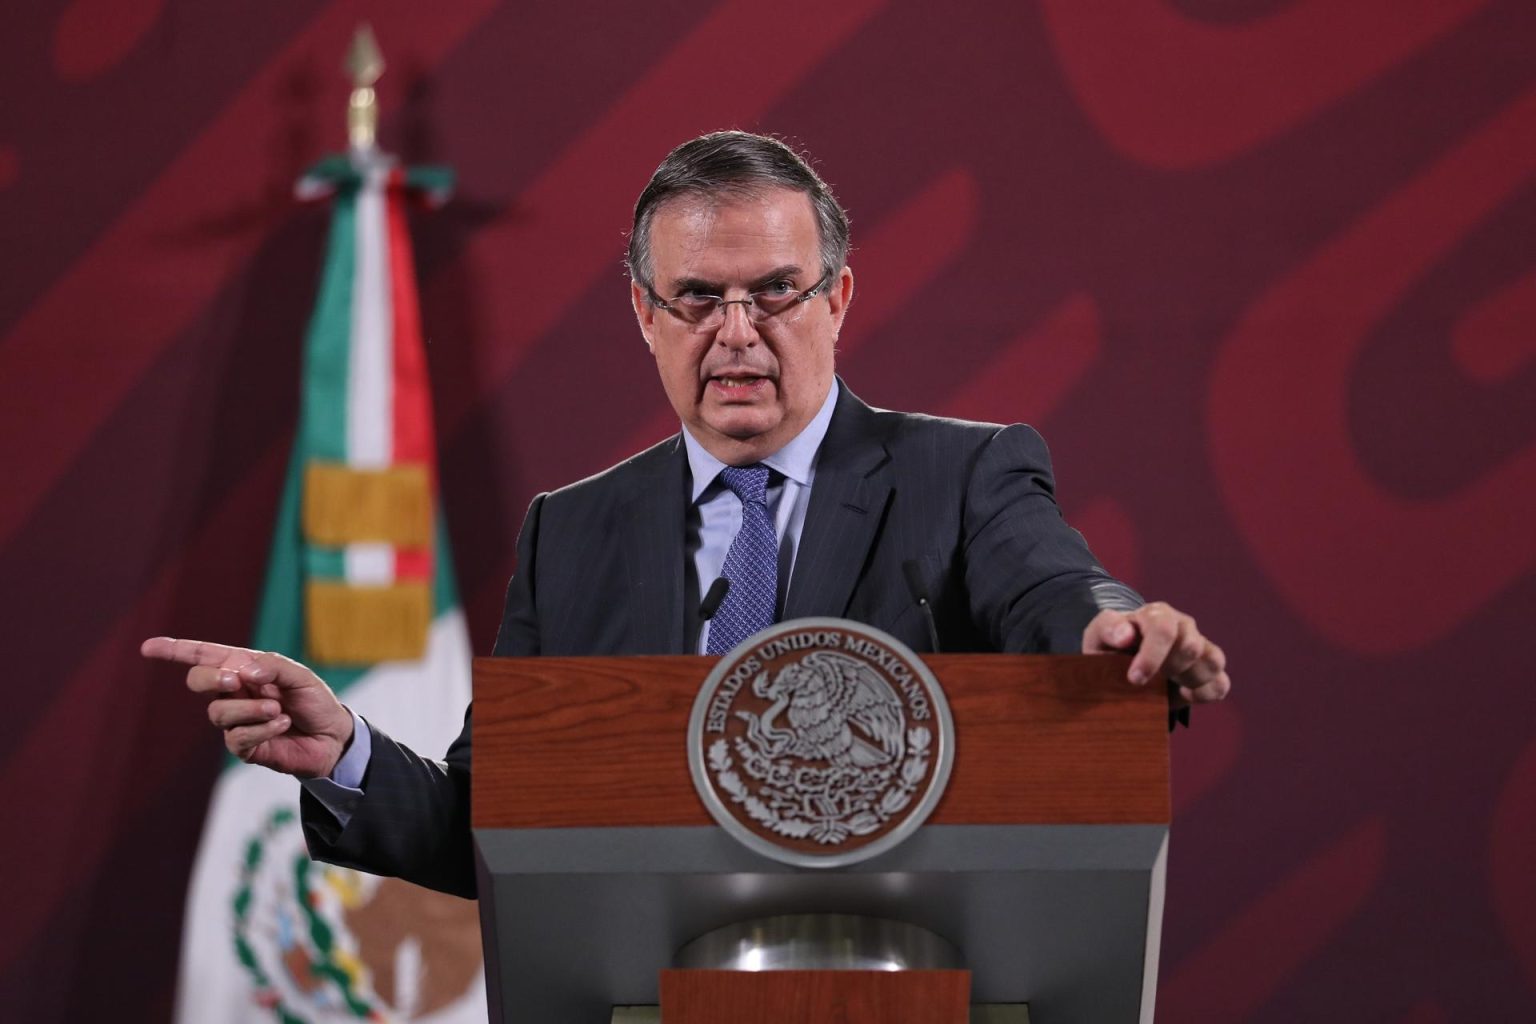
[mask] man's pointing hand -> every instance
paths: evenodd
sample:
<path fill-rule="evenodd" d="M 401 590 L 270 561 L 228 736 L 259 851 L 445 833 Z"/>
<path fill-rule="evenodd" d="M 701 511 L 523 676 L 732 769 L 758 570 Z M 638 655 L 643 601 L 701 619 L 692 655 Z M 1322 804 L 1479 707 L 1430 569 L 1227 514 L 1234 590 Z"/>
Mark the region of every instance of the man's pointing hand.
<path fill-rule="evenodd" d="M 188 665 L 187 687 L 211 698 L 207 711 L 211 723 L 223 731 L 226 748 L 240 760 L 302 778 L 328 777 L 352 739 L 353 725 L 351 714 L 317 675 L 305 666 L 280 655 L 200 641 L 159 637 L 146 640 L 140 647 L 145 657 Z"/>

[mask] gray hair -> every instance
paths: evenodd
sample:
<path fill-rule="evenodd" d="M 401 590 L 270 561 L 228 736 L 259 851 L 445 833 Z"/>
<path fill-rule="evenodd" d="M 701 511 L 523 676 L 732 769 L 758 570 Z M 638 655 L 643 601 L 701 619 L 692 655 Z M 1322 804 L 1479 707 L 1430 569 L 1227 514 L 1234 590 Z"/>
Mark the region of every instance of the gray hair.
<path fill-rule="evenodd" d="M 650 247 L 651 226 L 657 210 L 669 201 L 684 196 L 709 198 L 758 196 L 767 189 L 781 188 L 806 194 L 811 201 L 817 222 L 823 273 L 836 274 L 846 263 L 849 247 L 849 229 L 847 215 L 826 184 L 800 155 L 776 138 L 734 130 L 706 134 L 680 145 L 664 159 L 637 200 L 626 260 L 632 280 L 650 289 L 654 283 Z"/>

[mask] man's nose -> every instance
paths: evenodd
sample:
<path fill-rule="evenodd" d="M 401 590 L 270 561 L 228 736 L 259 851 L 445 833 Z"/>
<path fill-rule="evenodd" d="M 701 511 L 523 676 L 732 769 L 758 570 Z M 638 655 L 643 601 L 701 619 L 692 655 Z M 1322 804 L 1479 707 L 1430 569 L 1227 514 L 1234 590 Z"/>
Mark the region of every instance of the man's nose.
<path fill-rule="evenodd" d="M 756 343 L 760 338 L 757 327 L 752 321 L 749 314 L 751 299 L 730 301 L 721 304 L 722 321 L 716 331 L 716 342 L 729 347 L 750 346 Z"/>

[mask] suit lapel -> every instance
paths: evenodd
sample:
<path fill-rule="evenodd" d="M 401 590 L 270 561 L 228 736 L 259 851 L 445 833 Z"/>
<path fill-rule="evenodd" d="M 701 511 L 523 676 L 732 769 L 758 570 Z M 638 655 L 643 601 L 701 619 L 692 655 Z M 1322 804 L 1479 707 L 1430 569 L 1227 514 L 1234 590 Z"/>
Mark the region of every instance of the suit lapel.
<path fill-rule="evenodd" d="M 633 626 L 627 653 L 683 653 L 684 639 L 683 593 L 685 501 L 685 459 L 680 438 L 675 438 L 654 452 L 654 466 L 640 476 L 635 493 L 620 506 L 619 538 L 627 570 L 628 613 Z"/>
<path fill-rule="evenodd" d="M 782 618 L 787 619 L 814 616 L 843 616 L 871 546 L 879 530 L 892 489 L 888 456 L 875 413 L 838 382 L 841 395 L 818 458 L 806 519 Z"/>

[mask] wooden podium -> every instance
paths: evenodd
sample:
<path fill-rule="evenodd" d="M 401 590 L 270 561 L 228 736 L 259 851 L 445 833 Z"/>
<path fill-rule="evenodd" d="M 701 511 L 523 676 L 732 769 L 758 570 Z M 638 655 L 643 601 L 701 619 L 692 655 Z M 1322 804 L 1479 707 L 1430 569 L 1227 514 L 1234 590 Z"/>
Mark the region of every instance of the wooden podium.
<path fill-rule="evenodd" d="M 1160 679 L 1140 689 L 1125 683 L 1127 659 L 1113 656 L 934 655 L 924 659 L 948 695 L 955 725 L 956 757 L 946 793 L 925 825 L 904 843 L 868 861 L 834 871 L 789 867 L 748 850 L 715 825 L 693 787 L 685 745 L 690 710 L 715 658 L 695 656 L 475 660 L 473 822 L 492 1020 L 520 1024 L 607 1024 L 617 1006 L 660 1006 L 664 1024 L 820 1019 L 802 1008 L 759 1018 L 740 1000 L 829 999 L 846 1023 L 904 1020 L 879 1009 L 930 996 L 953 1008 L 957 975 L 968 974 L 970 1004 L 1028 1004 L 1028 1021 L 1151 1021 L 1154 1004 L 1169 816 L 1166 689 Z M 674 970 L 676 951 L 703 934 L 749 919 L 812 913 L 864 915 L 925 928 L 958 948 L 967 971 L 920 971 L 891 985 L 927 984 L 924 995 L 881 993 L 878 972 L 828 972 L 822 977 Z M 946 1024 L 953 1016 L 927 1016 L 927 1024 Z"/>

